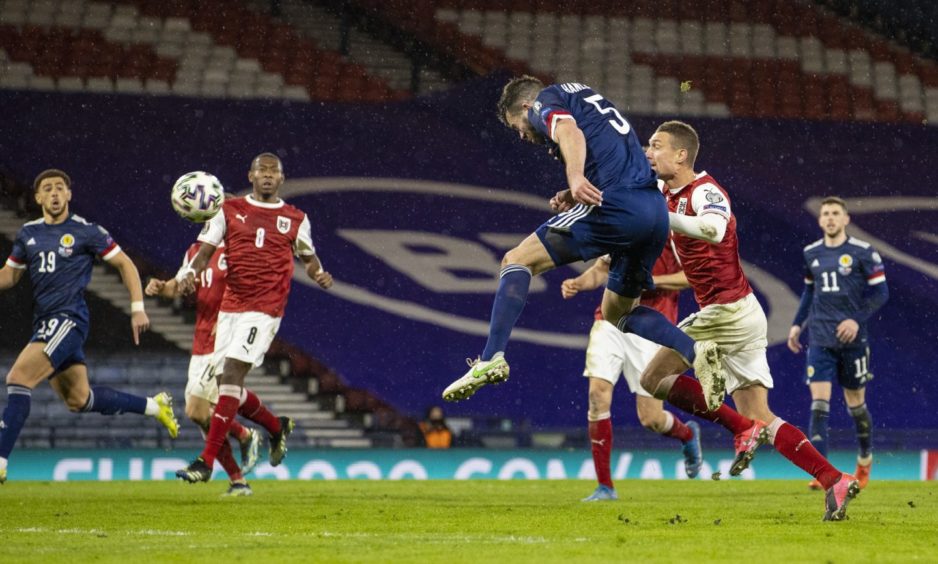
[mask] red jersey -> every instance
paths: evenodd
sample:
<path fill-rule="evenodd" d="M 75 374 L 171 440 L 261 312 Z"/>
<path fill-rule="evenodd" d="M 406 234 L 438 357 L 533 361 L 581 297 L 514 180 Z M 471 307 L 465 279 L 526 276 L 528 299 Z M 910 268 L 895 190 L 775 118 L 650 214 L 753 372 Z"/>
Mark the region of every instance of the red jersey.
<path fill-rule="evenodd" d="M 193 339 L 192 354 L 197 355 L 211 354 L 214 350 L 214 330 L 217 320 L 219 310 L 226 287 L 227 267 L 223 244 L 214 253 L 205 269 L 197 280 L 195 296 L 196 300 L 196 313 L 195 330 Z M 183 268 L 187 267 L 197 254 L 200 244 L 195 242 L 188 250 L 184 259 Z"/>
<path fill-rule="evenodd" d="M 206 225 L 197 240 L 216 246 L 225 243 L 228 270 L 227 285 L 220 308 L 222 312 L 261 312 L 276 318 L 283 315 L 289 292 L 294 266 L 294 255 L 310 256 L 315 254 L 308 218 L 305 213 L 281 200 L 276 203 L 258 202 L 250 196 L 226 200 L 218 214 Z"/>
<path fill-rule="evenodd" d="M 697 216 L 714 213 L 728 220 L 725 234 L 721 242 L 716 244 L 672 232 L 672 237 L 686 276 L 694 291 L 696 300 L 701 308 L 714 304 L 726 304 L 735 302 L 753 292 L 742 269 L 738 251 L 738 241 L 735 216 L 731 212 L 730 201 L 725 190 L 707 172 L 700 172 L 694 181 L 679 190 L 666 190 L 669 211 L 680 215 Z"/>
<path fill-rule="evenodd" d="M 669 319 L 673 324 L 677 324 L 679 297 L 679 290 L 653 290 L 643 292 L 639 304 L 655 309 Z M 659 276 L 680 272 L 682 268 L 674 252 L 672 243 L 669 239 L 653 268 L 652 275 Z M 600 304 L 595 311 L 595 320 L 603 320 Z M 605 256 L 598 260 L 606 260 Z"/>

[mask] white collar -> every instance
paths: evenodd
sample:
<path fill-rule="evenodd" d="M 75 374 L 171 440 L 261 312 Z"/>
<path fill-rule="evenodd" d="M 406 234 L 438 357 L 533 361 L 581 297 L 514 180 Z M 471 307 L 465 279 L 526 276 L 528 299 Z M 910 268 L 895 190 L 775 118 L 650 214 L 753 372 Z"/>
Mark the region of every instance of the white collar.
<path fill-rule="evenodd" d="M 285 203 L 281 197 L 277 203 L 271 203 L 261 202 L 254 199 L 252 194 L 248 194 L 244 199 L 251 205 L 262 208 L 273 209 L 277 209 L 283 207 Z"/>
<path fill-rule="evenodd" d="M 674 189 L 669 188 L 669 193 L 673 195 L 676 194 L 686 188 L 690 184 Z M 702 171 L 695 175 L 695 181 L 700 179 L 707 175 L 707 171 Z"/>

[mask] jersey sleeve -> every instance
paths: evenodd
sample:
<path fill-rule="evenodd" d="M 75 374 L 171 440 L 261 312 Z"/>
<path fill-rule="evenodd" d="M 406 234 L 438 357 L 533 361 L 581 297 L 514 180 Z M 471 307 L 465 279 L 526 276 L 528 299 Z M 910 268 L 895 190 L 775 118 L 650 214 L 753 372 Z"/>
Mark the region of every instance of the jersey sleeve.
<path fill-rule="evenodd" d="M 220 246 L 224 239 L 226 233 L 227 225 L 224 206 L 214 217 L 206 223 L 199 235 L 197 240 L 216 247 Z"/>
<path fill-rule="evenodd" d="M 95 225 L 90 227 L 91 236 L 89 245 L 93 252 L 97 254 L 107 261 L 112 259 L 120 253 L 121 249 L 106 229 L 99 225 Z"/>
<path fill-rule="evenodd" d="M 861 266 L 867 279 L 867 283 L 871 286 L 880 284 L 886 281 L 885 271 L 881 257 L 871 246 L 860 256 Z"/>
<path fill-rule="evenodd" d="M 803 263 L 802 263 L 804 274 L 804 281 L 806 285 L 813 285 L 814 283 L 813 273 L 812 272 L 809 265 L 809 259 L 806 251 L 803 255 Z"/>
<path fill-rule="evenodd" d="M 14 241 L 13 247 L 10 254 L 6 260 L 6 265 L 18 270 L 24 270 L 27 266 L 27 257 L 24 239 L 23 229 L 20 229 Z"/>
<path fill-rule="evenodd" d="M 311 229 L 308 215 L 304 214 L 303 219 L 299 226 L 296 239 L 294 242 L 294 253 L 298 256 L 311 256 L 316 254 L 316 250 L 311 237 Z"/>
<path fill-rule="evenodd" d="M 537 131 L 556 142 L 554 135 L 557 123 L 563 119 L 575 120 L 567 105 L 556 90 L 552 88 L 546 88 L 540 92 L 529 112 L 529 121 Z"/>
<path fill-rule="evenodd" d="M 730 202 L 723 190 L 713 183 L 708 182 L 700 185 L 695 188 L 691 198 L 691 202 L 692 208 L 696 215 L 700 216 L 708 214 L 715 214 L 729 220 L 731 215 Z"/>

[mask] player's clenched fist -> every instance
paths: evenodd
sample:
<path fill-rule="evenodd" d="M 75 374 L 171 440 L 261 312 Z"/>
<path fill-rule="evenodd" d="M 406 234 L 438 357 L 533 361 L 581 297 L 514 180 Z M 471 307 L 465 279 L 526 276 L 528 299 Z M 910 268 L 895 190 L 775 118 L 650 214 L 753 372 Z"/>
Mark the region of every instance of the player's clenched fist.
<path fill-rule="evenodd" d="M 573 198 L 570 189 L 559 191 L 550 199 L 550 205 L 553 211 L 560 212 L 566 211 L 572 208 L 576 203 Z"/>
<path fill-rule="evenodd" d="M 579 284 L 575 278 L 571 278 L 563 281 L 561 288 L 561 292 L 564 299 L 569 299 L 576 295 L 580 290 Z"/>
<path fill-rule="evenodd" d="M 151 278 L 148 283 L 145 290 L 145 294 L 148 296 L 157 296 L 161 292 L 167 282 L 153 278 Z"/>
<path fill-rule="evenodd" d="M 325 271 L 321 271 L 314 274 L 312 278 L 321 288 L 325 289 L 329 289 L 333 284 L 333 277 L 329 272 Z"/>

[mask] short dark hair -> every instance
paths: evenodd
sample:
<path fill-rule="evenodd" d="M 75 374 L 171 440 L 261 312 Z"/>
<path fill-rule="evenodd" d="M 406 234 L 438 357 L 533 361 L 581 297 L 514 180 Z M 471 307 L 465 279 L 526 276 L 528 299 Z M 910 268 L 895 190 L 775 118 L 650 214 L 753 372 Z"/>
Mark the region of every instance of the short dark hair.
<path fill-rule="evenodd" d="M 259 159 L 265 157 L 272 158 L 276 160 L 280 163 L 281 168 L 283 168 L 282 162 L 280 158 L 276 154 L 269 152 L 265 152 L 258 155 L 253 159 L 251 164 L 251 168 L 254 168 L 255 163 L 257 163 Z"/>
<path fill-rule="evenodd" d="M 841 206 L 845 213 L 849 213 L 848 210 L 847 205 L 845 200 L 839 197 L 835 196 L 827 196 L 821 201 L 820 207 L 827 205 L 833 204 Z"/>
<path fill-rule="evenodd" d="M 35 179 L 33 185 L 34 192 L 38 191 L 40 185 L 45 179 L 59 177 L 63 179 L 67 187 L 70 189 L 71 185 L 71 179 L 63 170 L 51 168 L 53 169 L 47 169 L 41 172 Z"/>
<path fill-rule="evenodd" d="M 658 131 L 670 134 L 674 142 L 675 147 L 681 149 L 686 149 L 688 156 L 689 163 L 692 167 L 696 160 L 700 146 L 699 137 L 695 129 L 690 125 L 684 122 L 676 120 L 673 120 L 662 123 L 656 130 Z"/>
<path fill-rule="evenodd" d="M 502 93 L 497 105 L 498 120 L 507 125 L 507 114 L 520 111 L 522 103 L 532 100 L 537 97 L 538 93 L 545 88 L 541 80 L 533 76 L 525 75 L 511 79 L 503 88 Z"/>

